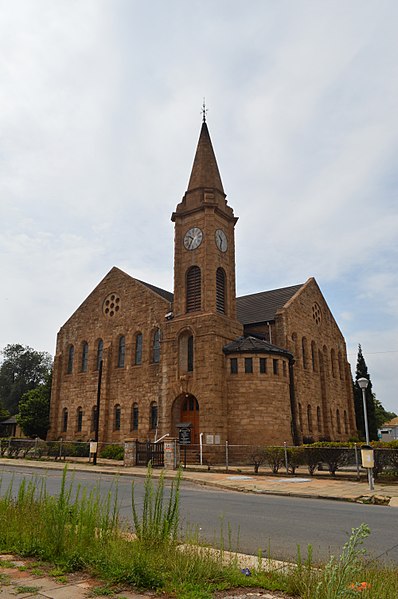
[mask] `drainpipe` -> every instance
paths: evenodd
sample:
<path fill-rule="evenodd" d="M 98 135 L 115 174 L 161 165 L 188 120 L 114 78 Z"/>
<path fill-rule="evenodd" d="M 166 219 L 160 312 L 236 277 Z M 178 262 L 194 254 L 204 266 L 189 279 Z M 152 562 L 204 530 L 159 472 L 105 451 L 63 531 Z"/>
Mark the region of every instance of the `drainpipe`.
<path fill-rule="evenodd" d="M 294 358 L 289 356 L 289 388 L 290 396 L 291 416 L 292 418 L 291 425 L 293 441 L 294 445 L 299 445 L 301 440 L 300 437 L 297 424 L 297 415 L 295 395 L 294 380 L 294 372 L 293 368 L 294 362 Z"/>
<path fill-rule="evenodd" d="M 270 322 L 268 322 L 266 323 L 268 327 L 269 339 L 269 343 L 272 344 L 272 334 Z"/>
<path fill-rule="evenodd" d="M 203 463 L 203 432 L 201 432 L 199 436 L 200 452 L 200 464 L 202 467 Z"/>

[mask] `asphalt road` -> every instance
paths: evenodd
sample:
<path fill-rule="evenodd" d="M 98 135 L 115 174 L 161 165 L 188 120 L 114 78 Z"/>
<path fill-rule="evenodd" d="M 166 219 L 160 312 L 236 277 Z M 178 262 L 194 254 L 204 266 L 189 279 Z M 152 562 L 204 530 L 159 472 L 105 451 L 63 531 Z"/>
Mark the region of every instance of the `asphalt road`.
<path fill-rule="evenodd" d="M 265 495 L 255 495 L 199 486 L 192 483 L 183 483 L 181 490 L 181 522 L 183 534 L 196 535 L 202 540 L 218 546 L 223 543 L 224 548 L 255 554 L 260 550 L 273 558 L 290 560 L 296 557 L 298 544 L 305 555 L 309 543 L 312 547 L 315 559 L 328 559 L 329 555 L 339 553 L 352 528 L 364 522 L 370 526 L 371 534 L 365 544 L 370 557 L 398 563 L 398 509 L 384 506 L 373 506 L 334 501 Z M 82 472 L 68 473 L 68 481 L 73 479 L 75 487 L 79 484 L 90 489 L 99 484 L 102 492 L 106 494 L 117 485 L 121 517 L 131 522 L 131 484 L 134 479 L 136 503 L 138 507 L 142 506 L 144 478 L 138 477 L 119 477 Z M 46 478 L 46 486 L 49 493 L 58 494 L 60 486 L 62 471 L 46 471 L 14 466 L 0 469 L 2 482 L 0 494 L 4 494 L 12 479 L 16 491 L 22 478 Z"/>

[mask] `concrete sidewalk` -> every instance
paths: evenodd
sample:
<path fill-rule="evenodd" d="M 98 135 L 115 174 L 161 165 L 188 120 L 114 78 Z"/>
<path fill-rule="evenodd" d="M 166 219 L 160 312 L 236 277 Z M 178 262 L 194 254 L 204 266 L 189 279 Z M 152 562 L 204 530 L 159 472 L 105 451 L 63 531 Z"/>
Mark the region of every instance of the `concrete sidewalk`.
<path fill-rule="evenodd" d="M 227 490 L 253 493 L 328 499 L 356 502 L 364 502 L 384 504 L 393 507 L 398 507 L 398 484 L 375 483 L 375 490 L 370 493 L 367 481 L 363 478 L 359 482 L 341 471 L 334 479 L 327 473 L 323 473 L 314 477 L 307 476 L 305 471 L 295 476 L 282 474 L 274 475 L 261 473 L 256 476 L 250 468 L 233 469 L 229 472 L 195 468 L 188 466 L 183 472 L 183 480 L 198 484 L 216 487 Z M 82 459 L 78 461 L 66 462 L 69 470 L 92 472 L 102 474 L 136 477 L 145 477 L 146 469 L 142 467 L 124 467 L 109 460 L 99 460 L 95 466 L 86 459 Z M 0 477 L 2 468 L 22 466 L 47 470 L 63 470 L 65 462 L 40 461 L 0 458 Z M 176 473 L 172 471 L 165 471 L 166 478 L 174 478 Z M 158 477 L 161 469 L 153 469 L 153 476 Z"/>

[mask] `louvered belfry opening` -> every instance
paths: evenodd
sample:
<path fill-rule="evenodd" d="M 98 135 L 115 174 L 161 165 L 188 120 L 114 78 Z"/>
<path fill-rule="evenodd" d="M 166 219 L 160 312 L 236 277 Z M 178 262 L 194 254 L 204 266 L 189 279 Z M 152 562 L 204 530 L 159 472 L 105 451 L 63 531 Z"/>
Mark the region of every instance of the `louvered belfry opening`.
<path fill-rule="evenodd" d="M 217 312 L 225 313 L 226 297 L 225 282 L 226 278 L 225 271 L 221 267 L 217 269 L 216 276 L 216 306 Z"/>
<path fill-rule="evenodd" d="M 201 308 L 201 269 L 197 266 L 191 266 L 187 272 L 186 283 L 186 311 L 189 312 L 199 311 Z"/>

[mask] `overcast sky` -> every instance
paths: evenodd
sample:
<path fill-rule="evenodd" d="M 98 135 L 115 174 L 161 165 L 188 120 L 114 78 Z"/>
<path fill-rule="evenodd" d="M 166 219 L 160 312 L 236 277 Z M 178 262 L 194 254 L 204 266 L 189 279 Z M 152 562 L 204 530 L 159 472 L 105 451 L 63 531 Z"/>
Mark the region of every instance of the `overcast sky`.
<path fill-rule="evenodd" d="M 201 123 L 201 106 L 204 95 L 208 109 L 207 120 L 228 201 L 239 218 L 236 231 L 237 289 L 239 295 L 300 283 L 314 275 L 346 339 L 350 361 L 355 368 L 358 342 L 362 347 L 376 394 L 386 408 L 398 412 L 398 382 L 394 382 L 398 353 L 398 166 L 398 2 L 394 0 L 141 0 L 0 0 L 0 347 L 17 342 L 54 354 L 57 331 L 114 264 L 133 276 L 173 291 L 173 226 L 169 217 L 186 190 Z"/>

